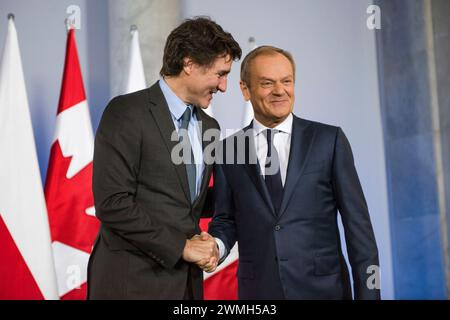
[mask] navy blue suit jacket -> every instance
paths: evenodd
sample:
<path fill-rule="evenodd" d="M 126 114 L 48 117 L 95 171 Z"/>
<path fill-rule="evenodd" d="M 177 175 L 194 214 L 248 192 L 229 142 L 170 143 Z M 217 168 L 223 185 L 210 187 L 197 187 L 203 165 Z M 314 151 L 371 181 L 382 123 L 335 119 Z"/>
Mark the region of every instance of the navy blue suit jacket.
<path fill-rule="evenodd" d="M 381 293 L 376 289 L 369 289 L 366 284 L 368 277 L 373 274 L 366 269 L 372 265 L 379 265 L 377 248 L 367 206 L 355 167 L 350 144 L 340 128 L 294 117 L 288 168 L 280 212 L 276 215 L 258 163 L 249 163 L 248 155 L 255 155 L 253 139 L 248 139 L 245 148 L 247 159 L 244 164 L 216 164 L 215 169 L 215 213 L 208 232 L 223 241 L 228 253 L 237 240 L 239 245 L 238 294 L 240 299 L 352 299 L 352 294 L 348 269 L 342 253 L 338 225 L 337 213 L 340 212 L 344 228 L 348 255 L 352 270 L 354 295 L 355 299 L 379 299 Z M 226 156 L 226 145 L 246 135 L 251 125 L 223 141 L 223 163 Z"/>

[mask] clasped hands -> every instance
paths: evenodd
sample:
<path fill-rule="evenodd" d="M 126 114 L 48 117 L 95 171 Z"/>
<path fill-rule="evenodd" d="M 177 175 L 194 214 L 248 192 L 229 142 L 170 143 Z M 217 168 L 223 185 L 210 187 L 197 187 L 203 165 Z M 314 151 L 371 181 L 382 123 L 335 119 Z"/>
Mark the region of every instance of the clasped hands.
<path fill-rule="evenodd" d="M 194 235 L 191 239 L 187 239 L 183 252 L 182 256 L 185 261 L 194 263 L 201 268 L 204 272 L 213 272 L 217 267 L 219 259 L 219 251 L 215 239 L 211 235 L 206 232 L 203 232 L 199 235 Z"/>

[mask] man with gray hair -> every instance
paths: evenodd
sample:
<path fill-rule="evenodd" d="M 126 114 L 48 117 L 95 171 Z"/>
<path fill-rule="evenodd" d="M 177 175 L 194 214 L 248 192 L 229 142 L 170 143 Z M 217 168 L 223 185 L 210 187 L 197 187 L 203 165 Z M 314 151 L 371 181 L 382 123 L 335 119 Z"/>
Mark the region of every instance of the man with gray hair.
<path fill-rule="evenodd" d="M 295 64 L 291 54 L 281 49 L 269 46 L 253 49 L 244 59 L 241 66 L 241 90 L 246 101 L 250 100 L 253 106 L 255 118 L 248 127 L 224 140 L 221 148 L 223 160 L 215 166 L 215 213 L 209 227 L 210 234 L 217 238 L 222 261 L 237 241 L 239 245 L 238 292 L 239 299 L 352 299 L 349 273 L 341 248 L 337 212 L 341 215 L 353 278 L 353 290 L 355 299 L 380 299 L 380 290 L 370 284 L 371 269 L 379 264 L 377 248 L 367 206 L 355 167 L 350 145 L 341 128 L 302 119 L 292 114 L 295 98 Z M 227 151 L 241 149 L 232 145 L 241 140 L 242 135 L 250 136 L 243 155 L 236 155 L 240 159 L 258 159 L 253 163 L 228 163 Z"/>

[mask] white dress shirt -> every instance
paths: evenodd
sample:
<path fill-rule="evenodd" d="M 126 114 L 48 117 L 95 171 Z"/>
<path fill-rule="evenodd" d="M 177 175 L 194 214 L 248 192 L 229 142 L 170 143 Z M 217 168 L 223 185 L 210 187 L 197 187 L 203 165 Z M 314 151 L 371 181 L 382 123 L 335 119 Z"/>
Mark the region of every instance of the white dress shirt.
<path fill-rule="evenodd" d="M 273 139 L 273 143 L 275 148 L 278 153 L 280 166 L 280 171 L 283 188 L 285 184 L 288 166 L 291 142 L 293 118 L 292 112 L 288 117 L 281 123 L 272 129 L 276 132 Z M 262 124 L 257 120 L 253 118 L 254 143 L 256 149 L 256 153 L 262 176 L 265 172 L 265 166 L 268 148 L 266 136 L 263 134 L 264 130 L 270 129 Z M 218 238 L 215 238 L 216 242 L 219 247 L 220 259 L 222 259 L 226 253 L 225 250 L 225 246 L 222 240 Z"/>
<path fill-rule="evenodd" d="M 273 137 L 273 143 L 279 157 L 280 171 L 283 187 L 285 184 L 287 171 L 290 151 L 290 146 L 292 129 L 293 117 L 291 113 L 284 121 L 272 129 L 275 133 Z M 257 119 L 253 119 L 254 139 L 257 157 L 262 175 L 264 175 L 268 147 L 267 143 L 267 139 L 263 132 L 269 128 L 260 123 Z"/>
<path fill-rule="evenodd" d="M 205 165 L 203 159 L 203 154 L 201 134 L 199 122 L 196 113 L 193 111 L 195 107 L 186 105 L 172 90 L 168 85 L 163 78 L 160 78 L 159 83 L 161 89 L 168 105 L 176 131 L 179 132 L 181 125 L 181 118 L 187 107 L 191 108 L 192 116 L 191 116 L 188 128 L 188 134 L 191 145 L 195 163 L 196 165 L 196 195 L 198 196 L 201 186 Z"/>

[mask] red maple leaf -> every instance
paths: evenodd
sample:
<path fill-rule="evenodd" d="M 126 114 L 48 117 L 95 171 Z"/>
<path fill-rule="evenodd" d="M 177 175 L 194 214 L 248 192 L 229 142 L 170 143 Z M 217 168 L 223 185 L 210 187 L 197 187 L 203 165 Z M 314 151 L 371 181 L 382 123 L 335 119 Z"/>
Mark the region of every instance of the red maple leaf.
<path fill-rule="evenodd" d="M 51 151 L 50 159 L 45 188 L 45 195 L 49 219 L 52 241 L 58 241 L 83 251 L 90 253 L 98 231 L 99 225 L 99 221 L 94 217 L 86 214 L 86 209 L 94 205 L 92 190 L 92 161 L 69 180 L 66 176 L 72 157 L 64 157 L 58 141 L 53 144 Z"/>

